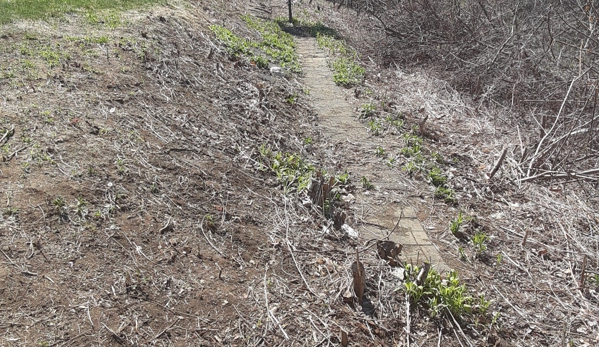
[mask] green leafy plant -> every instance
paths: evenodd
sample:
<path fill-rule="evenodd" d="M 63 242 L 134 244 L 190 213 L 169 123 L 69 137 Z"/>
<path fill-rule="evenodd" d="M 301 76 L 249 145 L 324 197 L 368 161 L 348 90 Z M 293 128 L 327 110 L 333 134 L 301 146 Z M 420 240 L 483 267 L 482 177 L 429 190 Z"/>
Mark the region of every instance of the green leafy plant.
<path fill-rule="evenodd" d="M 491 323 L 491 326 L 496 325 L 498 323 L 500 316 L 500 312 L 494 312 L 493 315 Z"/>
<path fill-rule="evenodd" d="M 451 189 L 446 187 L 440 186 L 442 187 L 437 187 L 434 193 L 435 198 L 440 199 L 450 204 L 455 204 L 457 201 L 455 197 L 455 192 Z"/>
<path fill-rule="evenodd" d="M 479 297 L 478 310 L 480 313 L 480 314 L 484 315 L 486 314 L 489 307 L 490 307 L 491 301 L 492 300 L 486 300 L 483 294 L 479 294 Z"/>
<path fill-rule="evenodd" d="M 360 108 L 360 114 L 361 118 L 367 118 L 372 116 L 375 115 L 377 109 L 375 104 L 369 103 L 364 103 L 366 104 L 362 104 Z"/>
<path fill-rule="evenodd" d="M 404 165 L 402 169 L 407 173 L 409 177 L 412 177 L 415 172 L 417 172 L 418 168 L 416 162 L 412 160 L 410 160 Z"/>
<path fill-rule="evenodd" d="M 204 222 L 205 222 L 208 229 L 213 231 L 216 230 L 216 226 L 215 219 L 211 214 L 208 214 L 204 216 Z"/>
<path fill-rule="evenodd" d="M 264 57 L 266 56 L 258 55 L 254 55 L 251 59 L 256 65 L 259 68 L 265 69 L 268 68 L 269 64 L 268 58 Z"/>
<path fill-rule="evenodd" d="M 62 196 L 58 196 L 51 202 L 55 209 L 60 210 L 64 209 L 66 206 L 66 202 L 64 198 Z"/>
<path fill-rule="evenodd" d="M 481 232 L 477 232 L 472 238 L 471 241 L 475 248 L 477 254 L 480 255 L 486 251 L 487 249 L 486 243 L 487 243 L 489 239 L 487 235 L 486 234 Z"/>
<path fill-rule="evenodd" d="M 335 181 L 339 183 L 344 185 L 348 183 L 349 179 L 349 174 L 346 170 L 343 174 L 340 174 L 335 177 Z"/>
<path fill-rule="evenodd" d="M 374 185 L 370 182 L 368 178 L 364 176 L 362 176 L 361 181 L 362 185 L 365 189 L 370 190 L 374 189 Z"/>
<path fill-rule="evenodd" d="M 76 212 L 80 217 L 84 218 L 88 213 L 87 205 L 88 205 L 87 201 L 84 199 L 80 197 L 78 197 L 76 203 Z"/>
<path fill-rule="evenodd" d="M 324 49 L 327 49 L 330 54 L 336 57 L 333 61 L 332 65 L 333 75 L 333 79 L 336 84 L 347 87 L 354 85 L 359 84 L 364 80 L 365 68 L 360 65 L 357 61 L 357 53 L 353 50 L 348 48 L 344 41 L 336 39 L 335 36 L 320 32 L 317 35 L 317 42 L 318 46 Z"/>
<path fill-rule="evenodd" d="M 431 157 L 435 162 L 439 163 L 443 163 L 443 159 L 441 155 L 438 152 L 434 151 L 431 153 Z"/>
<path fill-rule="evenodd" d="M 283 31 L 276 22 L 263 20 L 247 15 L 242 16 L 242 18 L 250 28 L 254 29 L 259 35 L 261 39 L 257 41 L 241 38 L 228 29 L 218 25 L 213 25 L 209 27 L 216 36 L 227 48 L 227 52 L 234 57 L 246 56 L 260 68 L 268 68 L 270 62 L 277 64 L 294 72 L 299 72 L 301 69 L 296 51 L 295 50 L 296 44 L 291 35 Z"/>
<path fill-rule="evenodd" d="M 404 125 L 404 121 L 401 119 L 393 119 L 391 116 L 387 116 L 385 120 L 398 130 L 400 130 L 402 129 Z"/>
<path fill-rule="evenodd" d="M 408 158 L 416 156 L 421 153 L 422 146 L 423 142 L 423 138 L 413 134 L 407 133 L 402 136 L 406 145 L 406 146 L 400 150 L 401 154 Z"/>
<path fill-rule="evenodd" d="M 445 186 L 446 182 L 447 182 L 447 178 L 438 167 L 434 166 L 429 172 L 429 179 L 432 184 L 436 187 Z"/>
<path fill-rule="evenodd" d="M 260 35 L 262 40 L 254 42 L 252 42 L 252 46 L 265 54 L 271 58 L 269 60 L 282 66 L 294 72 L 300 72 L 301 68 L 297 54 L 295 50 L 296 44 L 292 36 L 288 33 L 282 30 L 281 25 L 282 19 L 278 18 L 273 21 L 262 20 L 248 15 L 241 16 L 248 26 L 257 31 Z"/>
<path fill-rule="evenodd" d="M 451 316 L 460 321 L 467 321 L 472 319 L 476 316 L 485 316 L 491 303 L 481 294 L 476 298 L 468 294 L 466 286 L 460 282 L 457 272 L 452 270 L 445 279 L 435 270 L 431 268 L 428 272 L 425 280 L 419 283 L 417 278 L 421 268 L 407 263 L 404 268 L 404 277 L 405 279 L 403 287 L 397 290 L 403 290 L 410 300 L 413 305 L 417 305 L 428 311 L 432 317 L 447 317 Z"/>
<path fill-rule="evenodd" d="M 463 215 L 461 211 L 460 211 L 457 218 L 451 221 L 450 224 L 449 228 L 452 234 L 453 235 L 457 237 L 459 231 L 463 223 Z"/>
<path fill-rule="evenodd" d="M 293 94 L 287 97 L 286 100 L 288 103 L 292 105 L 296 103 L 298 98 L 298 95 L 295 93 L 293 93 Z"/>
<path fill-rule="evenodd" d="M 19 210 L 15 207 L 7 206 L 4 212 L 5 217 L 6 216 L 16 216 L 18 214 Z"/>
<path fill-rule="evenodd" d="M 55 51 L 49 50 L 45 50 L 40 52 L 40 56 L 46 60 L 46 61 L 50 67 L 54 67 L 58 65 L 61 57 L 59 53 Z"/>
<path fill-rule="evenodd" d="M 459 246 L 461 247 L 458 247 L 458 258 L 462 259 L 463 260 L 467 259 L 466 253 L 465 252 L 463 248 L 463 247 Z"/>
<path fill-rule="evenodd" d="M 375 151 L 375 155 L 378 157 L 384 157 L 386 153 L 385 149 L 383 148 L 384 147 L 378 146 Z"/>
<path fill-rule="evenodd" d="M 368 126 L 369 130 L 375 135 L 378 136 L 380 133 L 382 129 L 382 124 L 377 120 L 373 119 L 369 121 Z"/>
<path fill-rule="evenodd" d="M 316 170 L 313 166 L 307 163 L 297 154 L 278 152 L 273 152 L 268 146 L 262 145 L 259 149 L 264 168 L 268 168 L 276 175 L 279 182 L 283 185 L 285 193 L 293 191 L 301 192 L 307 190 L 311 182 L 312 177 Z"/>
<path fill-rule="evenodd" d="M 247 54 L 251 53 L 250 48 L 251 44 L 248 40 L 241 38 L 236 35 L 230 30 L 226 28 L 219 25 L 211 25 L 209 28 L 216 36 L 218 40 L 224 43 L 227 48 L 227 52 L 231 55 L 236 57 L 242 54 Z"/>
<path fill-rule="evenodd" d="M 358 64 L 352 59 L 344 57 L 342 57 L 335 60 L 332 65 L 333 67 L 333 79 L 335 83 L 342 86 L 349 87 L 361 83 L 364 78 L 365 70 L 363 67 Z"/>

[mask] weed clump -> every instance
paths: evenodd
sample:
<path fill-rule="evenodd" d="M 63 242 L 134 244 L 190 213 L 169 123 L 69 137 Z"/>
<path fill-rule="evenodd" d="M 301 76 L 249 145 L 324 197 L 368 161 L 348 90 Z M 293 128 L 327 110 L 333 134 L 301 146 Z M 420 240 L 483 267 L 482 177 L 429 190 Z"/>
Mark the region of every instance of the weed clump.
<path fill-rule="evenodd" d="M 491 301 L 486 299 L 482 294 L 477 297 L 474 297 L 468 294 L 466 286 L 461 284 L 457 272 L 453 269 L 445 279 L 434 269 L 429 270 L 425 280 L 418 282 L 418 276 L 421 271 L 420 267 L 409 264 L 405 264 L 404 273 L 406 279 L 403 286 L 397 289 L 403 291 L 409 298 L 411 304 L 425 309 L 433 318 L 440 317 L 453 317 L 457 320 L 463 322 L 468 322 L 479 316 L 485 317 L 488 311 Z"/>
<path fill-rule="evenodd" d="M 362 83 L 365 73 L 365 68 L 360 65 L 358 61 L 358 57 L 357 53 L 346 45 L 344 41 L 339 40 L 329 34 L 321 32 L 317 32 L 317 43 L 320 48 L 328 50 L 331 55 L 336 56 L 336 59 L 332 62 L 331 67 L 333 70 L 333 78 L 335 83 L 340 86 L 349 87 Z"/>
<path fill-rule="evenodd" d="M 270 147 L 263 145 L 259 148 L 261 163 L 261 170 L 271 170 L 276 176 L 279 183 L 283 185 L 285 194 L 294 191 L 301 192 L 305 191 L 309 188 L 313 175 L 316 171 L 314 166 L 305 162 L 299 154 L 286 153 L 278 151 L 274 152 Z"/>
<path fill-rule="evenodd" d="M 291 35 L 283 31 L 277 22 L 258 19 L 245 14 L 242 18 L 249 27 L 255 30 L 261 40 L 255 40 L 239 37 L 230 30 L 220 25 L 212 25 L 208 28 L 215 34 L 217 39 L 225 45 L 228 54 L 236 58 L 244 56 L 253 62 L 257 67 L 267 69 L 271 63 L 279 65 L 288 69 L 293 72 L 300 72 L 301 68 L 299 62 L 295 49 L 296 45 Z"/>

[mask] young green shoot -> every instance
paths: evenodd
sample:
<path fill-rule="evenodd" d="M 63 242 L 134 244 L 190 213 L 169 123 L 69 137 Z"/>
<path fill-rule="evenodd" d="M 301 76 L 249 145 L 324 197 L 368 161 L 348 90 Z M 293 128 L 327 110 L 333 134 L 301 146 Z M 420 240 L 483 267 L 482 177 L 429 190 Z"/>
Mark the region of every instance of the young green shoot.
<path fill-rule="evenodd" d="M 457 237 L 459 231 L 463 223 L 463 216 L 461 211 L 460 211 L 457 218 L 451 221 L 450 224 L 449 228 L 452 234 L 453 235 Z"/>
<path fill-rule="evenodd" d="M 480 232 L 477 232 L 472 238 L 472 244 L 474 245 L 476 253 L 479 255 L 483 254 L 487 249 L 487 248 L 486 244 L 488 240 L 488 236 L 484 233 Z"/>
<path fill-rule="evenodd" d="M 362 176 L 361 180 L 363 188 L 370 190 L 374 189 L 374 185 L 370 182 L 368 178 L 364 176 Z"/>

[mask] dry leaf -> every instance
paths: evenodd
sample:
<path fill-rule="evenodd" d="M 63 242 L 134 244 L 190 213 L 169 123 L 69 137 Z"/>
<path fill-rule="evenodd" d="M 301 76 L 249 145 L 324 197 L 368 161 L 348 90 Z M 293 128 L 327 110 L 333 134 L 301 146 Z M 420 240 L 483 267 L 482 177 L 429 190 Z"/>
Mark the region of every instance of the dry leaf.
<path fill-rule="evenodd" d="M 388 261 L 389 265 L 394 266 L 398 265 L 398 256 L 400 255 L 402 248 L 402 244 L 397 244 L 392 241 L 377 241 L 377 251 L 380 258 Z"/>

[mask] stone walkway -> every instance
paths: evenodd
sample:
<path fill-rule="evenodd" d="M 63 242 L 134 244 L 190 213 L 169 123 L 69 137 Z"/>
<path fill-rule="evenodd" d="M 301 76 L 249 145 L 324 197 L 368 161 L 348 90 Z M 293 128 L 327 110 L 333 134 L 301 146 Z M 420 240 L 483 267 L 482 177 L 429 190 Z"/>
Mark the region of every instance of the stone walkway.
<path fill-rule="evenodd" d="M 334 83 L 332 73 L 328 66 L 326 53 L 317 47 L 315 38 L 297 37 L 297 48 L 302 66 L 303 74 L 302 82 L 309 89 L 314 108 L 319 117 L 323 133 L 328 135 L 330 145 L 334 147 L 343 146 L 356 153 L 369 153 L 361 157 L 373 156 L 374 149 L 382 144 L 387 151 L 401 148 L 401 143 L 393 143 L 388 139 L 376 138 L 367 132 L 366 127 L 358 121 L 354 107 L 346 99 L 348 94 Z M 389 237 L 390 240 L 403 245 L 402 259 L 419 265 L 427 259 L 440 272 L 450 271 L 424 230 L 413 208 L 404 204 L 400 201 L 383 201 L 379 203 L 373 203 L 372 198 L 362 195 L 357 195 L 356 202 L 357 207 L 368 199 L 368 214 L 363 217 L 367 224 L 357 229 L 363 239 L 382 239 L 393 229 L 401 215 L 399 226 Z M 364 160 L 350 164 L 349 171 L 353 173 L 354 180 L 363 176 L 373 177 L 372 181 L 379 191 L 401 191 L 405 186 L 399 178 L 398 169 L 390 168 L 380 161 Z"/>

